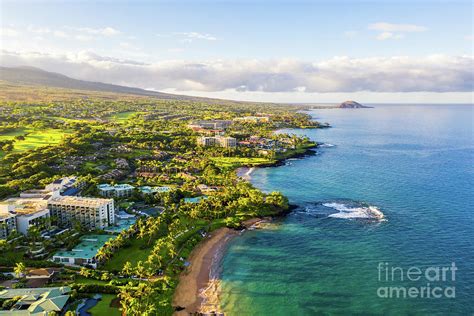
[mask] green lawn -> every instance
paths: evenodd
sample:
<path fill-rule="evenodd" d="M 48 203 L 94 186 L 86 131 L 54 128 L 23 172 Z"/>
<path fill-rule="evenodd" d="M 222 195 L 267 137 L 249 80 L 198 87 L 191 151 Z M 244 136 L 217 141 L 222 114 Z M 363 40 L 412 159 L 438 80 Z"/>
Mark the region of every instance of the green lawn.
<path fill-rule="evenodd" d="M 39 147 L 51 145 L 55 145 L 60 143 L 65 135 L 69 134 L 69 132 L 64 130 L 56 129 L 37 130 L 28 128 L 20 128 L 4 133 L 0 134 L 0 140 L 9 140 L 13 139 L 17 136 L 23 135 L 26 138 L 23 140 L 16 140 L 14 143 L 14 147 L 13 152 L 21 152 L 38 148 Z"/>
<path fill-rule="evenodd" d="M 130 244 L 130 246 L 120 249 L 113 254 L 112 258 L 105 263 L 101 268 L 102 269 L 110 271 L 120 271 L 123 267 L 126 262 L 129 260 L 134 267 L 138 261 L 146 261 L 153 245 L 153 240 L 150 245 L 151 246 L 146 246 L 147 240 L 137 239 L 139 238 L 132 238 Z"/>
<path fill-rule="evenodd" d="M 300 146 L 295 149 L 289 150 L 286 152 L 277 154 L 277 158 L 280 159 L 286 159 L 299 154 L 304 154 L 308 149 L 313 148 L 316 146 L 316 143 L 313 142 L 303 145 Z"/>
<path fill-rule="evenodd" d="M 111 304 L 112 300 L 116 299 L 116 295 L 112 294 L 101 294 L 102 296 L 101 300 L 94 306 L 90 309 L 87 311 L 93 316 L 119 316 L 121 315 L 121 311 L 116 307 L 112 307 Z"/>
<path fill-rule="evenodd" d="M 236 168 L 242 166 L 257 166 L 266 164 L 270 164 L 275 162 L 276 161 L 268 158 L 252 157 L 254 158 L 236 157 L 216 157 L 211 159 L 216 163 L 217 167 L 226 168 Z"/>
<path fill-rule="evenodd" d="M 136 114 L 141 112 L 130 111 L 126 111 L 128 112 L 123 112 L 115 114 L 111 116 L 111 120 L 112 120 L 118 123 L 124 123 L 135 115 Z"/>

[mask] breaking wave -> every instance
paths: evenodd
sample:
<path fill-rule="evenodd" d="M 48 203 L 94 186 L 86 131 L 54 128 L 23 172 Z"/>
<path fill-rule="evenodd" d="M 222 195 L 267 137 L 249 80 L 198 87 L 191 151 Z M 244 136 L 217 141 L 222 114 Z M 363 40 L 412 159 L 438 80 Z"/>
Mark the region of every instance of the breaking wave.
<path fill-rule="evenodd" d="M 345 201 L 336 201 L 312 203 L 297 211 L 297 212 L 307 214 L 319 218 L 334 218 L 354 220 L 383 221 L 386 221 L 385 216 L 381 210 L 377 207 L 360 202 L 343 200 Z"/>
<path fill-rule="evenodd" d="M 355 205 L 348 205 L 343 203 L 334 202 L 330 203 L 323 203 L 322 205 L 328 208 L 331 208 L 339 212 L 328 215 L 328 217 L 336 218 L 351 219 L 367 219 L 380 221 L 385 220 L 383 212 L 375 206 L 361 204 Z"/>
<path fill-rule="evenodd" d="M 335 147 L 335 146 L 334 144 L 326 143 L 322 143 L 318 144 L 318 147 L 325 148 Z"/>

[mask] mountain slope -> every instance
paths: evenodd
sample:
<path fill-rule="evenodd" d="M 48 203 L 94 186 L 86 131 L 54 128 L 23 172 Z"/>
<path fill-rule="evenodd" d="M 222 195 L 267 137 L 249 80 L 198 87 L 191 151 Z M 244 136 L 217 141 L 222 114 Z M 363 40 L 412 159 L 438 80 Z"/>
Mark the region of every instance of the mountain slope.
<path fill-rule="evenodd" d="M 0 80 L 19 85 L 35 85 L 70 89 L 95 91 L 119 93 L 155 97 L 161 99 L 186 100 L 208 100 L 210 99 L 189 96 L 169 94 L 124 86 L 74 79 L 58 73 L 48 72 L 38 68 L 28 67 L 17 67 L 13 68 L 5 67 L 0 67 Z"/>

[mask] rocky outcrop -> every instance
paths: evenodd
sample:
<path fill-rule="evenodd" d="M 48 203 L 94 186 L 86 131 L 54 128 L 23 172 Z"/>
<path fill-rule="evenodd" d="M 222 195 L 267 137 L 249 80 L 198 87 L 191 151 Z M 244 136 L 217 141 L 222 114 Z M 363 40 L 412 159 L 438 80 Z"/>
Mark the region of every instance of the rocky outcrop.
<path fill-rule="evenodd" d="M 346 101 L 342 103 L 337 107 L 340 108 L 346 108 L 350 109 L 363 108 L 372 108 L 368 106 L 365 106 L 357 102 L 350 100 L 351 101 Z"/>

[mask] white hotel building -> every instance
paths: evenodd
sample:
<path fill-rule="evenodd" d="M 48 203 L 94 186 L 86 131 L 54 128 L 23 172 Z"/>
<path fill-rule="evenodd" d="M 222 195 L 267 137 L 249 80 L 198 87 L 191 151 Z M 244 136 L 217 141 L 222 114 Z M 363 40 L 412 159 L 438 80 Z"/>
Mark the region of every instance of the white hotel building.
<path fill-rule="evenodd" d="M 7 239 L 7 238 L 12 232 L 16 231 L 16 215 L 10 213 L 4 209 L 0 207 L 0 239 Z"/>
<path fill-rule="evenodd" d="M 0 202 L 0 211 L 4 214 L 9 214 L 14 216 L 16 221 L 15 225 L 17 231 L 25 235 L 27 235 L 29 227 L 44 225 L 42 226 L 46 227 L 50 225 L 49 220 L 50 214 L 47 208 L 47 201 L 40 197 L 21 197 L 17 198 L 11 198 L 4 201 Z"/>
<path fill-rule="evenodd" d="M 91 229 L 102 229 L 115 223 L 115 216 L 114 199 L 104 199 L 69 196 L 60 196 L 62 197 L 53 198 L 48 201 L 48 208 L 51 214 L 58 222 L 58 226 L 70 226 L 77 220 L 84 228 Z"/>

